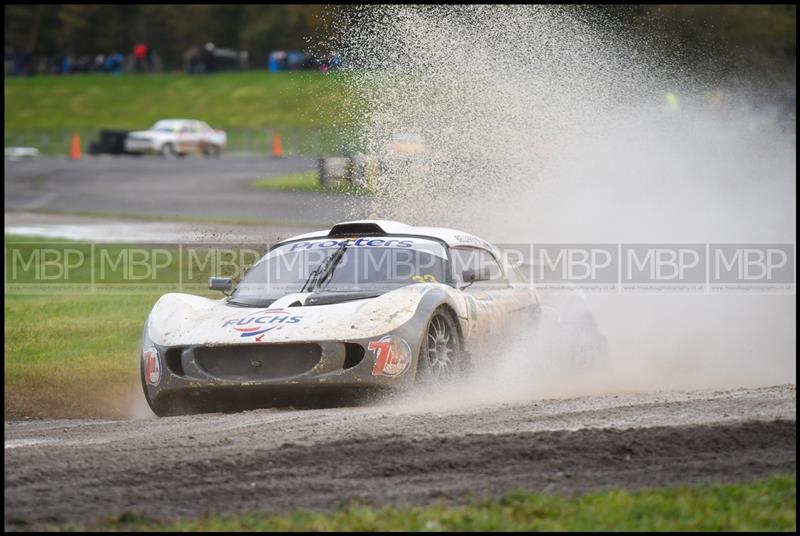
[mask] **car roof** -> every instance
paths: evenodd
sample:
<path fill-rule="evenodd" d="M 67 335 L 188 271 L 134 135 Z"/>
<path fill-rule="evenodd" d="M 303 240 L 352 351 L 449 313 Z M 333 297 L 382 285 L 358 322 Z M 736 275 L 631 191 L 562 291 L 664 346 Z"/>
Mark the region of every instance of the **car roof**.
<path fill-rule="evenodd" d="M 370 225 L 378 226 L 386 235 L 411 235 L 434 238 L 445 243 L 450 246 L 474 246 L 494 251 L 494 247 L 484 240 L 472 234 L 450 228 L 415 226 L 410 225 L 400 222 L 388 220 L 358 220 L 338 223 L 329 229 L 307 233 L 288 238 L 282 242 L 304 239 L 328 237 L 333 229 L 346 229 L 348 225 L 357 230 L 359 226 Z M 353 235 L 363 234 L 354 229 Z"/>
<path fill-rule="evenodd" d="M 164 124 L 168 124 L 173 123 L 178 124 L 192 122 L 203 122 L 199 120 L 187 119 L 163 119 L 156 121 L 155 125 L 156 124 L 162 123 Z"/>

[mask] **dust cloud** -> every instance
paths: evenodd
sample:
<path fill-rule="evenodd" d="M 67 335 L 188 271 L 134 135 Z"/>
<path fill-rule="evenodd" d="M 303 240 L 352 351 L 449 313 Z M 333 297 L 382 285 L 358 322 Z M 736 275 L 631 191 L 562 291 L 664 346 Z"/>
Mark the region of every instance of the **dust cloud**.
<path fill-rule="evenodd" d="M 794 117 L 740 92 L 705 84 L 681 67 L 680 54 L 628 34 L 589 8 L 546 6 L 464 6 L 386 7 L 366 6 L 339 14 L 340 40 L 337 45 L 347 59 L 348 77 L 357 95 L 361 126 L 359 143 L 365 154 L 380 155 L 383 162 L 371 215 L 415 224 L 458 227 L 500 244 L 559 243 L 795 243 L 796 141 Z M 609 358 L 601 370 L 582 377 L 567 369 L 550 349 L 560 341 L 534 341 L 528 333 L 514 334 L 514 342 L 492 357 L 466 396 L 462 385 L 451 398 L 481 403 L 531 397 L 692 388 L 719 388 L 796 383 L 796 297 L 793 289 L 779 293 L 630 292 L 588 293 L 578 299 L 593 313 L 608 342 Z M 424 157 L 415 159 L 387 154 L 387 144 L 398 132 L 425 143 Z"/>

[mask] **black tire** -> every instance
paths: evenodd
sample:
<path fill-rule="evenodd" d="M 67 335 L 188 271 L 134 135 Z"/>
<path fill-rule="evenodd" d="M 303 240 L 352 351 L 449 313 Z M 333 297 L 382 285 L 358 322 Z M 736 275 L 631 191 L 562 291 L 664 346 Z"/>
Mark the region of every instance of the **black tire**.
<path fill-rule="evenodd" d="M 458 379 L 462 376 L 466 368 L 464 357 L 463 346 L 456 321 L 448 308 L 439 306 L 428 321 L 418 357 L 417 376 L 417 381 L 424 384 L 443 385 Z"/>
<path fill-rule="evenodd" d="M 171 143 L 166 143 L 161 146 L 159 153 L 162 157 L 174 157 L 178 155 L 176 151 L 175 146 Z"/>
<path fill-rule="evenodd" d="M 601 370 L 606 367 L 609 359 L 607 340 L 605 336 L 601 333 L 593 315 L 587 313 L 572 325 L 570 336 L 571 346 L 570 350 L 571 364 L 578 371 L 590 372 Z"/>
<path fill-rule="evenodd" d="M 151 401 L 145 394 L 147 402 L 154 414 L 159 417 L 178 416 L 214 412 L 214 409 L 190 400 L 186 397 L 174 396 L 167 399 L 156 402 Z"/>
<path fill-rule="evenodd" d="M 204 148 L 202 152 L 204 156 L 209 157 L 213 157 L 218 158 L 221 154 L 221 148 L 215 145 L 211 145 Z"/>
<path fill-rule="evenodd" d="M 145 398 L 152 412 L 158 417 L 164 417 L 180 415 L 181 413 L 175 411 L 174 405 L 165 403 L 164 401 L 155 402 L 150 399 L 145 388 L 144 393 Z"/>
<path fill-rule="evenodd" d="M 144 395 L 148 405 L 155 415 L 159 417 L 163 417 L 189 415 L 210 412 L 214 411 L 214 409 L 197 401 L 190 400 L 185 396 L 172 396 L 168 398 L 163 397 L 156 401 L 150 400 L 145 386 L 144 391 Z"/>
<path fill-rule="evenodd" d="M 558 355 L 563 356 L 563 360 L 559 361 L 559 366 L 568 366 L 572 372 L 583 373 L 598 371 L 608 366 L 609 359 L 607 338 L 601 332 L 594 316 L 587 311 L 577 319 L 565 321 L 546 316 L 541 307 L 533 307 L 530 312 L 529 323 L 534 342 L 541 341 L 551 349 L 543 351 L 543 356 L 552 353 L 552 345 L 556 345 L 559 349 Z"/>
<path fill-rule="evenodd" d="M 175 416 L 201 413 L 205 410 L 201 405 L 194 401 L 189 400 L 186 396 L 175 396 L 167 398 L 162 397 L 157 401 L 153 401 L 149 396 L 144 371 L 144 361 L 140 365 L 140 378 L 145 400 L 153 413 L 159 417 Z"/>
<path fill-rule="evenodd" d="M 170 416 L 169 408 L 166 404 L 153 402 L 150 397 L 149 398 L 147 384 L 145 378 L 145 373 L 144 369 L 145 365 L 144 361 L 140 358 L 140 380 L 144 397 L 148 405 L 155 415 L 159 417 Z"/>

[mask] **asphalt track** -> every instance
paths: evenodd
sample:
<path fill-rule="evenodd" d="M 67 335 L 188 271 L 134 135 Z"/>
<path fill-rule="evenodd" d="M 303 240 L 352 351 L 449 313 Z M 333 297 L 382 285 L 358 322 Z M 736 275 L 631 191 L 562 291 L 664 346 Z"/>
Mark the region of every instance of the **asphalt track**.
<path fill-rule="evenodd" d="M 274 177 L 316 169 L 316 159 L 304 157 L 275 158 L 262 156 L 224 155 L 220 158 L 189 157 L 176 159 L 142 156 L 88 156 L 76 161 L 61 157 L 42 157 L 30 160 L 13 161 L 6 159 L 4 165 L 5 211 L 54 211 L 149 215 L 164 217 L 199 218 L 231 221 L 254 220 L 300 225 L 328 225 L 359 211 L 359 199 L 352 196 L 252 189 L 249 185 L 255 179 Z"/>
<path fill-rule="evenodd" d="M 355 501 L 376 505 L 458 504 L 519 489 L 553 493 L 569 493 L 618 487 L 633 489 L 712 482 L 740 482 L 796 470 L 796 385 L 765 388 L 630 394 L 471 405 L 462 400 L 413 397 L 362 406 L 308 410 L 268 409 L 241 413 L 120 421 L 78 420 L 11 422 L 5 424 L 5 529 L 31 530 L 69 523 L 94 523 L 110 515 L 130 512 L 162 519 L 211 513 L 288 512 L 296 509 L 331 510 Z"/>

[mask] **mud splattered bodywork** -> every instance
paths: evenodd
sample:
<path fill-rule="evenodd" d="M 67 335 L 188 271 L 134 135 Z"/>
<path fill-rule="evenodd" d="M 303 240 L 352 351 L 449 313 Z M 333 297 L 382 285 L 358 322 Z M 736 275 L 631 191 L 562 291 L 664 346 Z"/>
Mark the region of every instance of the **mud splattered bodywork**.
<path fill-rule="evenodd" d="M 500 267 L 492 286 L 464 284 L 450 250 L 469 237 L 469 249 L 493 255 L 491 246 L 473 236 L 448 230 L 414 228 L 395 222 L 369 222 L 341 223 L 328 231 L 295 237 L 276 245 L 253 267 L 230 297 L 219 300 L 172 292 L 159 298 L 147 320 L 143 334 L 141 369 L 143 389 L 150 406 L 158 415 L 186 411 L 174 409 L 176 399 L 210 401 L 223 394 L 284 392 L 290 390 L 309 393 L 319 388 L 373 388 L 406 389 L 416 381 L 432 316 L 443 313 L 451 318 L 458 357 L 466 367 L 484 338 L 499 329 L 510 311 L 528 315 L 536 300 L 529 290 L 509 286 Z M 329 268 L 336 252 L 351 265 L 331 269 L 327 281 L 310 284 L 309 267 Z M 288 276 L 280 266 L 297 265 L 297 259 L 308 262 Z M 367 263 L 381 264 L 381 272 Z M 368 261 L 362 269 L 359 260 Z"/>

